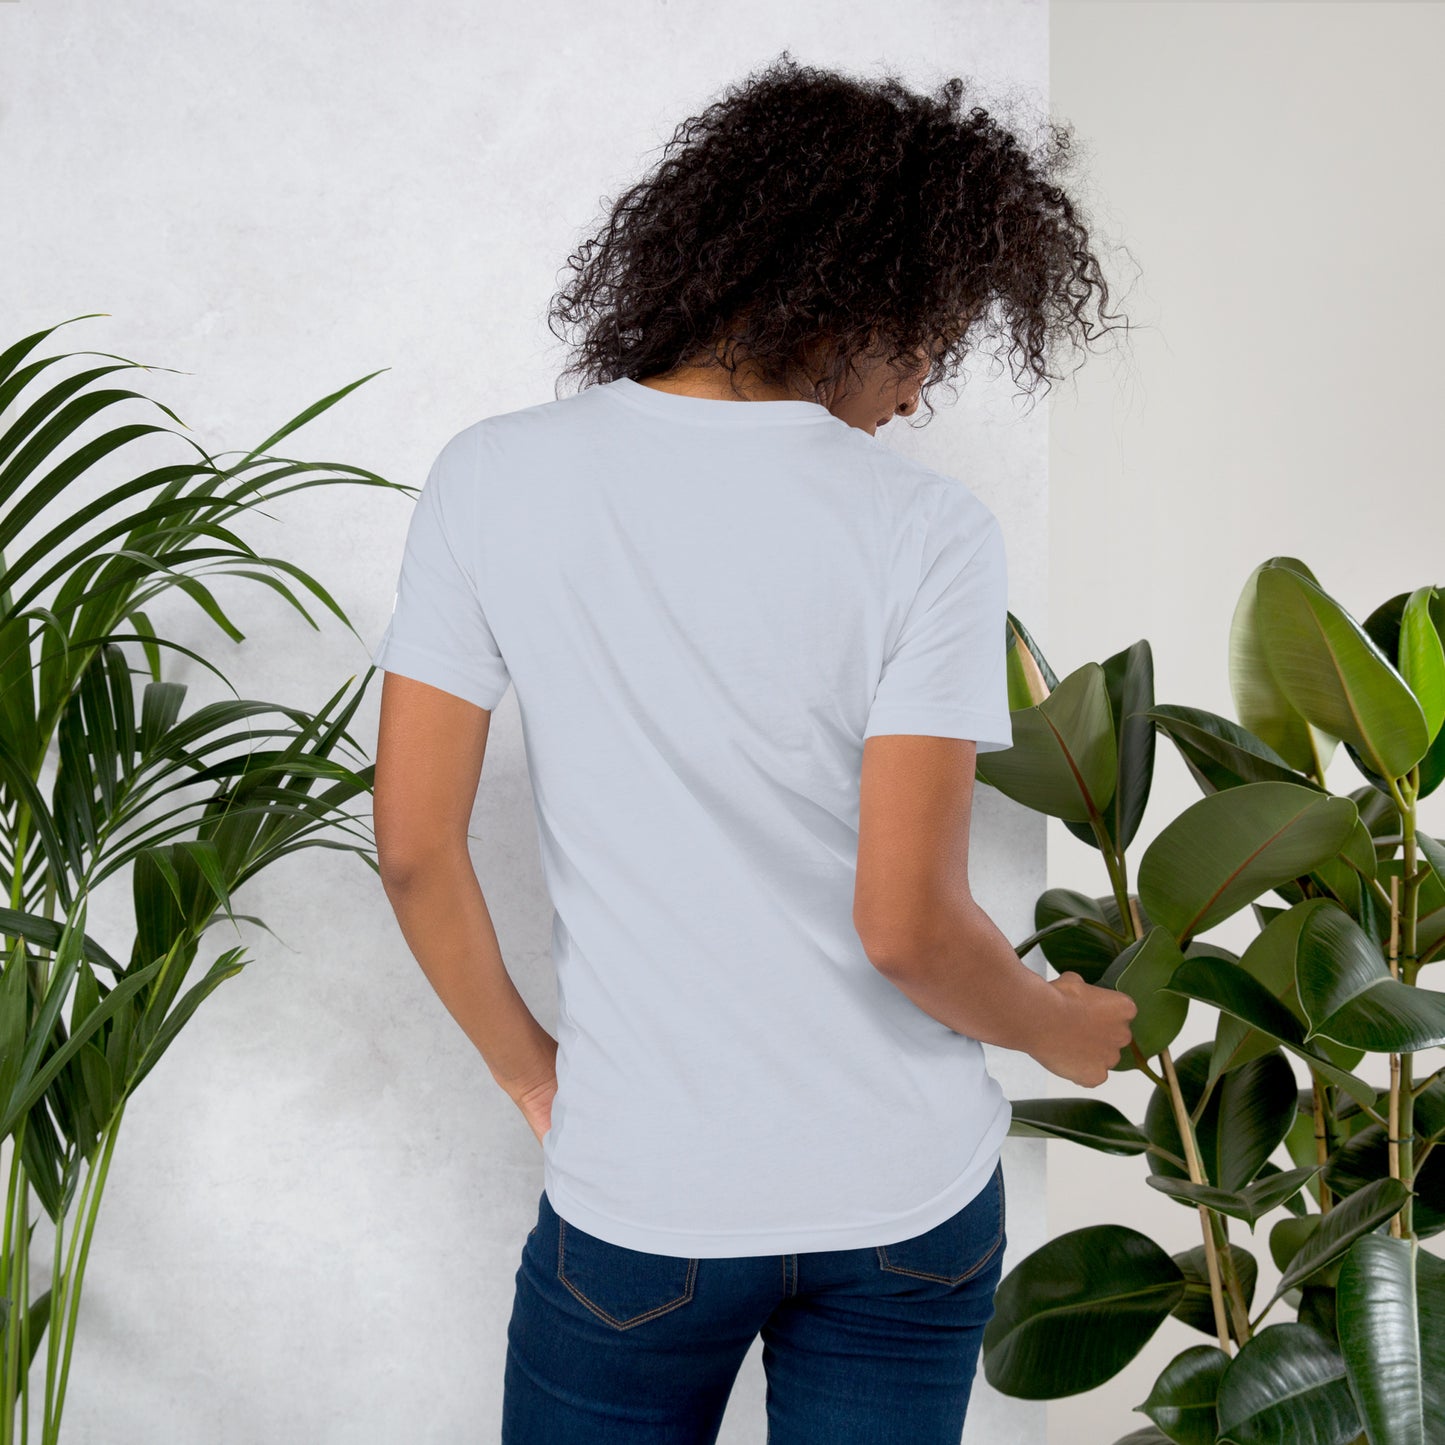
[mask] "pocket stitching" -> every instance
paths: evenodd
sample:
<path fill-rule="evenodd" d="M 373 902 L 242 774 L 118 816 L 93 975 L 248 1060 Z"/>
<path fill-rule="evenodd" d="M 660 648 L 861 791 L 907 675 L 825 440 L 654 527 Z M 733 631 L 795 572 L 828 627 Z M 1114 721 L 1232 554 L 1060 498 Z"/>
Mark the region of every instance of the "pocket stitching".
<path fill-rule="evenodd" d="M 565 1265 L 565 1238 L 567 1222 L 559 1217 L 559 1230 L 557 1278 L 577 1299 L 614 1328 L 626 1329 L 670 1311 L 689 1301 L 693 1296 L 696 1276 L 699 1262 L 697 1258 L 690 1259 L 683 1293 L 674 1299 L 622 1322 L 586 1296 L 563 1272 Z"/>
<path fill-rule="evenodd" d="M 909 1268 L 900 1264 L 890 1263 L 886 1254 L 886 1246 L 876 1246 L 880 1268 L 887 1271 L 953 1285 L 961 1283 L 978 1273 L 996 1254 L 1005 1237 L 1003 1172 L 1001 1168 L 995 1171 L 996 1191 L 999 1203 L 999 1228 L 996 1236 L 986 1253 L 962 1274 L 951 1276 Z"/>

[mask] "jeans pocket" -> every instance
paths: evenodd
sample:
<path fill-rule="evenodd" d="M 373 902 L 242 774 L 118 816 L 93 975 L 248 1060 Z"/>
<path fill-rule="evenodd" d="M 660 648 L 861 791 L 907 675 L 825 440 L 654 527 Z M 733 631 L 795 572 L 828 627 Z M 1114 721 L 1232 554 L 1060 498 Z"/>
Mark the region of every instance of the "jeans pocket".
<path fill-rule="evenodd" d="M 884 1271 L 955 1285 L 973 1277 L 993 1259 L 1005 1241 L 1005 1203 L 1002 1161 L 980 1193 L 959 1211 L 930 1230 L 904 1240 L 876 1247 L 879 1266 Z"/>
<path fill-rule="evenodd" d="M 604 1322 L 617 1329 L 630 1328 L 681 1307 L 693 1298 L 699 1260 L 639 1251 L 605 1241 L 559 1218 L 557 1277 L 566 1288 Z"/>

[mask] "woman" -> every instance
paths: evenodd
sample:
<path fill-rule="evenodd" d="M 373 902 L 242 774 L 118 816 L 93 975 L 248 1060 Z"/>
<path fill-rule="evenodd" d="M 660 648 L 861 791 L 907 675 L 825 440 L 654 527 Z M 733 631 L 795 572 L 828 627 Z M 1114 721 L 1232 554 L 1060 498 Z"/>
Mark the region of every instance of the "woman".
<path fill-rule="evenodd" d="M 577 329 L 578 393 L 475 422 L 447 441 L 413 513 L 392 618 L 373 658 L 386 671 L 374 792 L 380 872 L 409 947 L 542 1144 L 544 1186 L 517 1272 L 504 1385 L 503 1445 L 677 1445 L 715 1439 L 738 1367 L 762 1334 L 770 1445 L 958 1442 L 1006 1241 L 1001 1149 L 1011 1108 L 985 1067 L 981 1042 L 1025 1050 L 1062 1077 L 1097 1086 L 1129 1040 L 1130 999 L 1067 974 L 1049 983 L 1028 969 L 968 893 L 966 846 L 976 753 L 1012 745 L 1005 672 L 1006 564 L 999 522 L 967 485 L 882 446 L 874 433 L 956 367 L 990 309 L 1003 318 L 1033 377 L 1047 376 L 1047 351 L 1106 290 L 1073 206 L 1050 177 L 1067 144 L 1034 158 L 950 82 L 932 96 L 798 65 L 786 54 L 681 127 L 654 172 L 627 191 L 576 257 L 551 317 Z M 553 920 L 559 1036 L 544 1031 L 509 980 L 465 840 L 494 707 L 515 684 Z"/>

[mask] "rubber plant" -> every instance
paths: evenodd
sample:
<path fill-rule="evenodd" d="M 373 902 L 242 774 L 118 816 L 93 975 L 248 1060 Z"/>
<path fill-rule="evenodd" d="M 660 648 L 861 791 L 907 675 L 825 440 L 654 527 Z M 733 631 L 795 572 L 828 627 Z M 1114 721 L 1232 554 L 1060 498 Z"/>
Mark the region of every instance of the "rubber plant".
<path fill-rule="evenodd" d="M 291 577 L 350 628 L 344 613 L 322 586 L 290 561 L 257 554 L 232 528 L 244 513 L 294 490 L 337 483 L 397 486 L 359 467 L 274 458 L 267 451 L 369 377 L 315 403 L 238 461 L 223 465 L 180 431 L 148 421 L 112 420 L 117 409 L 148 397 L 102 380 L 139 363 L 91 352 L 32 355 L 56 327 L 25 337 L 0 355 L 0 504 L 0 854 L 10 887 L 0 915 L 0 1137 L 9 1147 L 0 1271 L 1 1443 L 29 1437 L 31 1374 L 45 1344 L 41 1440 L 58 1441 L 87 1257 L 127 1102 L 204 999 L 249 961 L 243 947 L 226 947 L 201 971 L 196 966 L 212 923 L 263 922 L 232 908 L 239 887 L 306 846 L 354 850 L 375 868 L 373 849 L 346 805 L 370 792 L 373 769 L 339 760 L 370 672 L 337 688 L 317 710 L 235 697 L 185 711 L 186 686 L 162 677 L 162 649 L 181 651 L 229 684 L 213 661 L 156 633 L 146 609 L 164 590 L 180 589 L 235 643 L 245 638 L 205 580 L 221 573 L 262 582 L 317 625 L 285 578 Z M 134 937 L 122 952 L 86 929 L 91 891 L 129 868 Z M 48 1279 L 38 1291 L 31 1279 L 32 1198 L 55 1227 Z M 180 458 L 142 470 L 126 466 L 133 443 L 162 431 L 186 443 Z M 102 356 L 102 362 L 65 376 L 50 369 L 72 356 Z M 101 463 L 122 479 L 99 480 Z"/>
<path fill-rule="evenodd" d="M 1173 1256 L 1135 1228 L 1110 1223 L 1068 1231 L 1025 1257 L 1002 1279 L 984 1341 L 985 1376 L 1002 1392 L 1038 1400 L 1096 1388 L 1130 1362 L 1167 1319 L 1212 1338 L 1180 1349 L 1136 1408 L 1151 1421 L 1125 1438 L 1132 1444 L 1428 1445 L 1445 1440 L 1445 1263 L 1419 1243 L 1445 1228 L 1445 1075 L 1417 1070 L 1415 1054 L 1445 1043 L 1445 994 L 1421 985 L 1445 950 L 1445 845 L 1419 828 L 1419 805 L 1445 778 L 1445 598 L 1431 585 L 1391 597 L 1359 624 L 1299 560 L 1280 555 L 1250 573 L 1232 617 L 1228 662 L 1237 722 L 1201 709 L 1156 703 L 1147 641 L 1058 679 L 1027 630 L 1011 613 L 1007 625 L 1014 746 L 978 757 L 978 776 L 1019 803 L 1055 818 L 1100 857 L 1107 883 L 1102 897 L 1056 887 L 1041 894 L 1021 957 L 1037 947 L 1053 967 L 1129 993 L 1139 1006 L 1119 1069 L 1140 1071 L 1151 1089 L 1142 1121 L 1101 1100 L 1076 1096 L 1015 1101 L 1012 1133 L 1065 1140 L 1116 1156 L 1143 1156 L 1149 1185 L 1197 1215 L 1201 1243 Z M 1202 792 L 1143 849 L 1132 884 L 1128 855 L 1149 798 L 1158 735 L 1173 745 Z M 1258 1257 L 1230 1232 L 1237 1223 L 1256 1241 L 1261 1224 L 1281 1279 L 1268 1299 L 1254 1300 Z M 1201 936 L 1246 908 L 1258 928 L 1240 955 Z M 1213 1039 L 1172 1055 L 1191 1002 L 1213 1009 Z M 1346 797 L 1329 791 L 1324 774 L 1341 743 L 1364 782 Z"/>

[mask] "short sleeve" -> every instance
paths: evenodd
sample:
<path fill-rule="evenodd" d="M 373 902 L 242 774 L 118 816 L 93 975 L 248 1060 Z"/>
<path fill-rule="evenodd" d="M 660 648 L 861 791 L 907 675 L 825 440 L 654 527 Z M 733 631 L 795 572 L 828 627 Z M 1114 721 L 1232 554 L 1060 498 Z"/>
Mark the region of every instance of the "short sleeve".
<path fill-rule="evenodd" d="M 508 688 L 510 676 L 466 565 L 479 537 L 473 518 L 477 495 L 473 465 L 476 449 L 465 431 L 449 441 L 431 467 L 411 515 L 390 620 L 371 657 L 375 666 L 432 685 L 489 711 L 495 708 Z"/>
<path fill-rule="evenodd" d="M 1004 749 L 1014 745 L 1007 689 L 1007 570 L 1005 540 L 997 518 L 986 512 L 981 530 L 977 510 L 944 504 L 930 525 L 922 560 L 922 575 L 892 651 L 884 663 L 863 736 L 879 734 L 919 734 L 974 739 L 977 753 Z"/>

